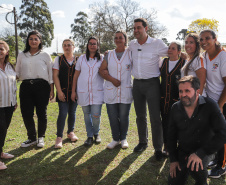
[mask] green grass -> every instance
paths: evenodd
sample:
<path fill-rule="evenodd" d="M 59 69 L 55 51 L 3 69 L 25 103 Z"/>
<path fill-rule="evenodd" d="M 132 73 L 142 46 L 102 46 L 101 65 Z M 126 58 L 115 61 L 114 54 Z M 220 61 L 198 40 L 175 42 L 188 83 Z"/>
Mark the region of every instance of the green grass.
<path fill-rule="evenodd" d="M 26 131 L 21 115 L 19 107 L 14 114 L 10 127 L 9 127 L 4 149 L 4 152 L 8 152 L 14 154 L 16 158 L 9 160 L 1 160 L 7 165 L 8 169 L 0 172 L 0 185 L 54 185 L 60 184 L 69 185 L 73 184 L 84 185 L 113 185 L 117 184 L 130 185 L 163 185 L 167 184 L 167 180 L 169 169 L 169 163 L 167 159 L 161 162 L 157 162 L 153 156 L 153 148 L 151 139 L 150 124 L 148 124 L 149 134 L 149 147 L 142 153 L 133 153 L 133 148 L 137 145 L 138 141 L 137 129 L 135 121 L 135 113 L 133 105 L 130 114 L 130 123 L 128 135 L 129 149 L 123 150 L 119 146 L 112 150 L 106 149 L 106 145 L 112 140 L 110 127 L 106 111 L 106 106 L 104 105 L 102 110 L 101 129 L 100 134 L 102 139 L 102 143 L 98 145 L 94 145 L 89 148 L 82 146 L 86 138 L 86 134 L 81 107 L 78 106 L 77 113 L 75 131 L 79 139 L 76 143 L 71 143 L 66 137 L 67 126 L 65 126 L 63 145 L 63 149 L 54 149 L 56 128 L 56 122 L 58 114 L 58 108 L 57 103 L 50 103 L 48 107 L 48 126 L 45 141 L 45 147 L 40 149 L 35 146 L 27 148 L 20 148 L 21 143 L 27 139 Z M 221 185 L 225 184 L 225 176 L 219 179 L 211 180 L 209 184 L 214 185 Z M 189 177 L 188 184 L 194 184 L 193 180 Z"/>

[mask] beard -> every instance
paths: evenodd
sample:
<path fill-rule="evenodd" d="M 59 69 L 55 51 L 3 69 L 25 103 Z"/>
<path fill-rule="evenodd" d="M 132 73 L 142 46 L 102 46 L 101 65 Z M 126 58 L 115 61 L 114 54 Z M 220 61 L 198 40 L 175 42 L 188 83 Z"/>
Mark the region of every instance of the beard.
<path fill-rule="evenodd" d="M 195 92 L 194 96 L 193 96 L 190 98 L 186 96 L 185 97 L 181 97 L 181 101 L 183 106 L 188 107 L 194 104 L 194 103 L 196 99 L 196 94 Z"/>

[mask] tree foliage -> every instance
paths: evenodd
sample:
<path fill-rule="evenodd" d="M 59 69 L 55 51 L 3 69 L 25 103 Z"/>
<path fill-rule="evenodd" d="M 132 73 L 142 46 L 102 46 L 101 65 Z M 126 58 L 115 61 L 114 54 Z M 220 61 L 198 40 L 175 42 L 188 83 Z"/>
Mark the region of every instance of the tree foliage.
<path fill-rule="evenodd" d="M 206 29 L 210 29 L 217 33 L 218 31 L 219 21 L 218 21 L 214 19 L 210 19 L 205 18 L 201 19 L 198 19 L 194 21 L 191 21 L 193 22 L 189 25 L 188 30 L 191 31 L 195 31 L 196 33 L 200 33 L 202 30 Z"/>
<path fill-rule="evenodd" d="M 19 17 L 19 21 L 17 25 L 19 27 L 20 31 L 20 35 L 24 40 L 27 36 L 29 32 L 33 30 L 38 30 L 42 35 L 43 45 L 47 47 L 51 46 L 51 43 L 54 37 L 53 30 L 54 30 L 54 26 L 49 9 L 45 1 L 43 0 L 22 0 L 22 4 L 20 8 L 21 11 Z"/>
<path fill-rule="evenodd" d="M 77 46 L 78 46 L 82 53 L 85 51 L 85 46 L 88 40 L 88 39 L 92 34 L 92 30 L 90 24 L 90 22 L 88 20 L 88 15 L 85 13 L 80 11 L 76 16 L 76 17 L 73 24 L 71 24 L 71 33 L 73 34 L 72 38 L 76 41 L 75 44 Z"/>
<path fill-rule="evenodd" d="M 102 43 L 101 48 L 101 52 L 103 52 L 102 46 L 109 47 L 108 49 L 112 49 L 114 47 L 113 40 L 113 35 L 117 30 L 121 29 L 127 32 L 130 39 L 133 39 L 133 27 L 134 23 L 133 22 L 135 18 L 142 17 L 147 19 L 149 25 L 148 34 L 152 37 L 157 37 L 166 36 L 167 32 L 167 29 L 156 21 L 157 16 L 157 12 L 155 9 L 147 10 L 141 8 L 139 4 L 135 1 L 129 0 L 118 0 L 115 4 L 111 4 L 111 2 L 106 0 L 107 1 L 92 4 L 90 7 L 92 13 L 92 23 L 94 34 L 98 36 Z"/>
<path fill-rule="evenodd" d="M 13 29 L 7 28 L 6 28 L 1 32 L 0 36 L 0 40 L 2 40 L 6 42 L 9 46 L 9 56 L 16 57 L 16 43 L 15 34 L 13 33 Z M 18 41 L 18 49 L 22 51 L 23 50 L 24 50 L 25 45 L 21 37 L 19 36 L 17 37 Z"/>

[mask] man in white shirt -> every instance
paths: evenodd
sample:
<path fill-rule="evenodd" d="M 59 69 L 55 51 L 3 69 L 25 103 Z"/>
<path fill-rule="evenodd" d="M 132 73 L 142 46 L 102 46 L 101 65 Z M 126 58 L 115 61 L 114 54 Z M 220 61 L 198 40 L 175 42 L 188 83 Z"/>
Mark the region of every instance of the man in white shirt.
<path fill-rule="evenodd" d="M 160 73 L 159 66 L 160 57 L 167 56 L 167 52 L 168 48 L 163 41 L 159 39 L 151 38 L 147 33 L 147 22 L 144 18 L 139 18 L 134 20 L 134 35 L 136 39 L 130 42 L 129 49 L 130 49 L 133 62 L 132 74 L 134 77 L 133 90 L 134 104 L 137 117 L 136 119 L 138 131 L 139 139 L 139 144 L 134 148 L 134 152 L 141 152 L 147 148 L 148 138 L 147 120 L 146 107 L 146 102 L 148 105 L 150 118 L 152 131 L 152 136 L 153 144 L 155 151 L 155 155 L 157 160 L 162 160 L 162 148 L 163 142 L 162 125 L 160 117 L 160 84 L 159 77 Z"/>

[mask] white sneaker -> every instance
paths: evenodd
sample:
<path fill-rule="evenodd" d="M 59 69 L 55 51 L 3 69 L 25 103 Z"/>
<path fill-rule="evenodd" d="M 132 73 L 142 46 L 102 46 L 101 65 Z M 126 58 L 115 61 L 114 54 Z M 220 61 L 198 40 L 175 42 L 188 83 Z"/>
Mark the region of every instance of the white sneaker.
<path fill-rule="evenodd" d="M 40 137 L 38 138 L 37 147 L 43 148 L 41 147 L 44 147 L 44 138 L 43 137 Z"/>
<path fill-rule="evenodd" d="M 121 147 L 124 149 L 128 148 L 129 145 L 128 144 L 127 140 L 125 139 L 121 141 Z"/>
<path fill-rule="evenodd" d="M 112 149 L 116 146 L 120 144 L 120 142 L 118 141 L 112 140 L 112 142 L 107 145 L 108 150 L 109 149 Z"/>

